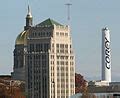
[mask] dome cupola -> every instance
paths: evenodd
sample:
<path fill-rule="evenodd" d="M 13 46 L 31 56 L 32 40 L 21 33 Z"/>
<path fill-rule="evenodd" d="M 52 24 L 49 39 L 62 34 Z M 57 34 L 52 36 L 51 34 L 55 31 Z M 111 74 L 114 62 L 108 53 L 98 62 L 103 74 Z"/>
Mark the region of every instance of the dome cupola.
<path fill-rule="evenodd" d="M 28 6 L 28 12 L 26 18 L 26 27 L 25 25 L 24 30 L 28 30 L 33 24 L 33 19 L 29 5 Z"/>
<path fill-rule="evenodd" d="M 32 26 L 33 21 L 32 23 L 33 19 L 29 5 L 28 6 L 28 11 L 26 17 L 26 25 L 24 27 L 24 31 L 21 32 L 17 37 L 15 43 L 17 45 L 23 44 L 24 45 L 26 43 L 27 39 L 27 35 L 29 32 L 29 30 Z"/>
<path fill-rule="evenodd" d="M 26 44 L 27 40 L 27 37 L 28 31 L 24 31 L 20 33 L 17 37 L 15 43 L 17 45 L 21 45 L 24 44 L 22 45 Z"/>

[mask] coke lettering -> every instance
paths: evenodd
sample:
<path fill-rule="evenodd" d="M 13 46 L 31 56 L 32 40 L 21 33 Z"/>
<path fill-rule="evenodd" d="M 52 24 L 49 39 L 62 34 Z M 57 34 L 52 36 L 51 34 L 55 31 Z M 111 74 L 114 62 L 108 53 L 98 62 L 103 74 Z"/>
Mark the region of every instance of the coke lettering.
<path fill-rule="evenodd" d="M 106 47 L 105 51 L 105 55 L 106 67 L 108 69 L 110 69 L 110 43 L 106 37 L 105 38 L 105 49 Z"/>

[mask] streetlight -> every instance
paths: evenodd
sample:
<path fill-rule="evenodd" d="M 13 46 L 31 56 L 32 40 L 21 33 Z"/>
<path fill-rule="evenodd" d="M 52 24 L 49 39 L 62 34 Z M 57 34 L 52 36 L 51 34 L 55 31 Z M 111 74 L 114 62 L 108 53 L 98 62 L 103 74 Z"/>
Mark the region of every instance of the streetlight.
<path fill-rule="evenodd" d="M 11 80 L 10 80 L 10 97 L 12 98 L 12 83 L 15 81 Z"/>
<path fill-rule="evenodd" d="M 55 98 L 55 82 L 53 80 L 52 83 L 54 87 L 54 98 Z"/>

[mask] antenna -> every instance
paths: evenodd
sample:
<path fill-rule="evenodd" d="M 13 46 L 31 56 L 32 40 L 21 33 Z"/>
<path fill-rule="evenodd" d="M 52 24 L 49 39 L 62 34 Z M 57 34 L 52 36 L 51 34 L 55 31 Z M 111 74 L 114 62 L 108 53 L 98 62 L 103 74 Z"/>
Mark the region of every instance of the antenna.
<path fill-rule="evenodd" d="M 30 6 L 30 0 L 27 0 L 27 5 Z"/>
<path fill-rule="evenodd" d="M 69 3 L 68 3 L 64 5 L 68 6 L 67 7 L 67 12 L 68 16 L 67 17 L 68 21 L 70 21 L 70 6 L 73 4 Z"/>

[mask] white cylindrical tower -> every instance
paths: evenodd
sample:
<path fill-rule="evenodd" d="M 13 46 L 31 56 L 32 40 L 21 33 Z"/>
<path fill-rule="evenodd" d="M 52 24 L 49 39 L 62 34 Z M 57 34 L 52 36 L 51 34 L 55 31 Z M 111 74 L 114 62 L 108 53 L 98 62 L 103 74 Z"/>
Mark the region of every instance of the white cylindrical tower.
<path fill-rule="evenodd" d="M 102 29 L 102 80 L 107 82 L 111 82 L 111 54 L 110 51 L 111 53 L 110 46 L 110 32 L 108 28 L 106 27 Z"/>

